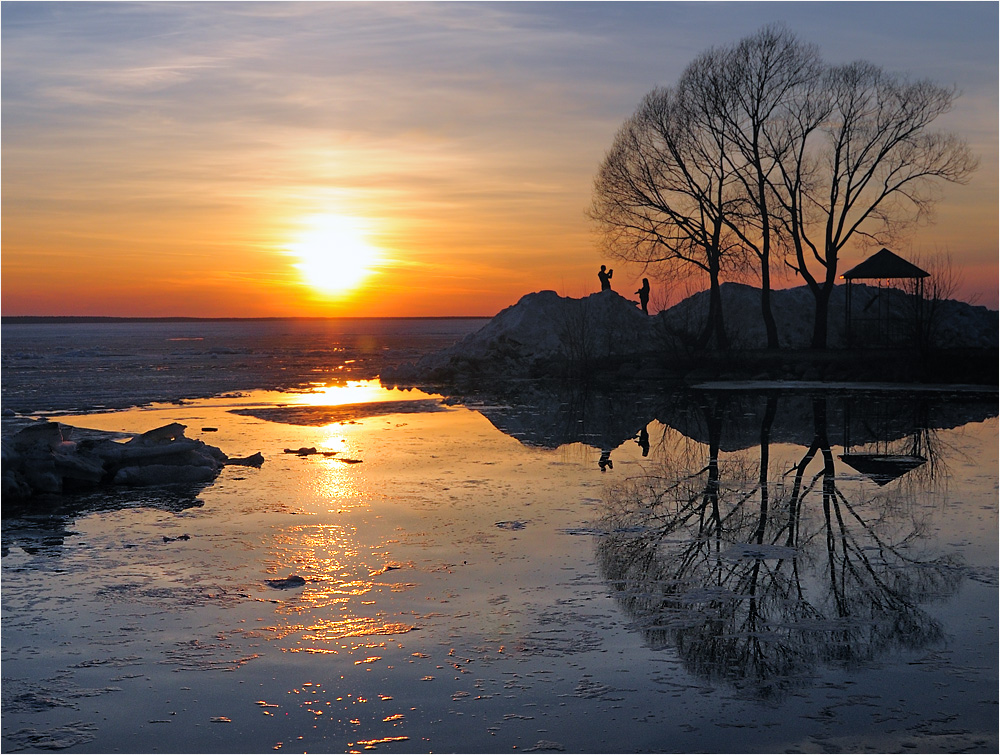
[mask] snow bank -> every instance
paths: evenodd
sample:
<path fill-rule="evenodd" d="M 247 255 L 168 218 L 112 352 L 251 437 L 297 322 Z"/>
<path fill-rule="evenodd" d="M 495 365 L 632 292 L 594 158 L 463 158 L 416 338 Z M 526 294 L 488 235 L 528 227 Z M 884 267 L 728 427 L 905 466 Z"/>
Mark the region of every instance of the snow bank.
<path fill-rule="evenodd" d="M 551 375 L 567 369 L 583 369 L 648 353 L 679 354 L 689 352 L 707 318 L 709 292 L 697 293 L 654 317 L 647 316 L 632 302 L 613 291 L 603 291 L 578 300 L 561 296 L 550 290 L 526 295 L 492 319 L 487 325 L 450 347 L 423 357 L 417 362 L 382 372 L 383 383 L 402 383 L 418 380 L 449 380 L 456 377 L 493 377 Z M 998 344 L 998 312 L 951 300 L 933 303 L 933 344 L 952 348 L 996 348 Z M 765 349 L 766 337 L 761 310 L 759 288 L 729 282 L 721 287 L 725 326 L 733 349 Z M 812 339 L 815 301 L 807 286 L 771 292 L 772 309 L 777 325 L 780 347 L 785 350 L 808 349 Z M 883 290 L 880 301 L 878 288 L 856 284 L 852 290 L 852 311 L 871 314 L 877 306 L 897 312 L 912 311 L 912 300 L 897 290 Z M 835 348 L 846 346 L 845 321 L 846 286 L 837 286 L 831 296 L 828 326 L 828 346 Z"/>
<path fill-rule="evenodd" d="M 382 373 L 383 381 L 441 377 L 461 373 L 473 373 L 487 370 L 491 373 L 529 375 L 536 370 L 554 363 L 582 365 L 651 350 L 653 320 L 638 309 L 637 305 L 613 291 L 602 291 L 581 299 L 562 297 L 552 290 L 526 294 L 514 305 L 502 311 L 483 327 L 449 348 L 424 356 L 414 365 L 407 365 Z"/>
<path fill-rule="evenodd" d="M 996 348 L 998 344 L 998 312 L 956 300 L 943 300 L 932 304 L 931 325 L 934 346 L 953 348 Z M 721 286 L 724 323 L 734 348 L 766 348 L 766 335 L 761 310 L 760 289 L 745 284 L 727 283 Z M 780 348 L 803 349 L 809 347 L 812 339 L 815 305 L 814 297 L 807 286 L 771 291 L 771 304 L 777 327 Z M 709 293 L 703 290 L 660 314 L 657 318 L 666 332 L 677 338 L 694 335 L 703 327 L 708 309 Z M 831 294 L 828 321 L 828 345 L 833 348 L 846 346 L 845 323 L 846 285 L 839 285 Z M 856 314 L 873 312 L 878 288 L 856 283 L 852 288 L 852 311 Z M 912 312 L 912 301 L 904 294 L 896 290 L 883 289 L 883 309 L 887 306 L 894 312 Z"/>

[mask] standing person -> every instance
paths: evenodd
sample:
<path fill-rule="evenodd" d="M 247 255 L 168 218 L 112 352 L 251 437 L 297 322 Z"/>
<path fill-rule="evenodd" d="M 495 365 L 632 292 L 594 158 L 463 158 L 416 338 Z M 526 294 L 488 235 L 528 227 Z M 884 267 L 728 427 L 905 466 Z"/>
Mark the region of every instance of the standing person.
<path fill-rule="evenodd" d="M 640 306 L 643 312 L 648 315 L 648 306 L 650 291 L 650 286 L 647 278 L 643 278 L 642 283 L 642 287 L 635 293 L 639 295 L 640 301 Z"/>
<path fill-rule="evenodd" d="M 650 449 L 649 436 L 647 428 L 643 426 L 635 440 L 642 452 L 642 457 L 647 457 Z"/>
<path fill-rule="evenodd" d="M 601 472 L 604 472 L 608 469 L 613 469 L 613 463 L 610 457 L 611 453 L 611 450 L 602 450 L 601 456 L 598 463 Z"/>
<path fill-rule="evenodd" d="M 601 284 L 601 291 L 611 290 L 611 285 L 610 280 L 613 275 L 613 270 L 610 269 L 606 270 L 606 265 L 602 265 L 598 274 Z"/>

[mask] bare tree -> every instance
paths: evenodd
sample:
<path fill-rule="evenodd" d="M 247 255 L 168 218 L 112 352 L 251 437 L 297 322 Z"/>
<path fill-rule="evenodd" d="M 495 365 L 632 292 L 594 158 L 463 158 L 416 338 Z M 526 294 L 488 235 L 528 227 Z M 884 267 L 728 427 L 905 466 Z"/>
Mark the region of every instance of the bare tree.
<path fill-rule="evenodd" d="M 907 306 L 905 313 L 905 320 L 913 325 L 913 340 L 922 353 L 926 353 L 932 349 L 941 346 L 941 335 L 942 323 L 953 303 L 949 303 L 961 285 L 961 276 L 954 267 L 950 253 L 940 253 L 925 260 L 918 255 L 910 259 L 914 264 L 928 272 L 929 276 L 924 279 L 904 279 L 902 289 L 906 295 L 904 301 Z"/>
<path fill-rule="evenodd" d="M 929 216 L 935 202 L 940 181 L 964 183 L 978 165 L 965 142 L 954 134 L 930 131 L 931 122 L 951 108 L 957 91 L 925 81 L 911 82 L 901 77 L 889 75 L 870 63 L 860 62 L 828 70 L 824 86 L 830 114 L 819 127 L 801 121 L 803 141 L 794 158 L 783 162 L 785 226 L 794 252 L 794 269 L 806 282 L 816 299 L 812 347 L 825 349 L 827 342 L 829 301 L 836 282 L 840 252 L 855 238 L 876 245 L 888 243 L 907 228 Z M 812 104 L 810 110 L 820 113 L 826 108 Z"/>
<path fill-rule="evenodd" d="M 590 216 L 597 221 L 607 251 L 618 258 L 657 270 L 661 276 L 691 266 L 708 274 L 710 289 L 709 319 L 698 345 L 705 347 L 713 337 L 718 348 L 728 347 L 722 313 L 720 285 L 722 271 L 735 247 L 725 215 L 738 211 L 742 200 L 734 194 L 736 184 L 724 154 L 727 146 L 721 129 L 699 128 L 689 104 L 673 89 L 656 89 L 646 96 L 633 116 L 621 127 L 597 174 Z"/>
<path fill-rule="evenodd" d="M 804 135 L 800 128 L 789 128 L 789 124 L 800 124 L 804 115 L 808 124 L 816 124 L 822 112 L 815 107 L 815 92 L 823 74 L 823 67 L 816 47 L 801 42 L 790 32 L 778 26 L 769 26 L 739 42 L 734 48 L 706 53 L 689 68 L 681 86 L 697 94 L 697 99 L 705 107 L 718 109 L 704 125 L 710 129 L 717 122 L 724 131 L 726 141 L 736 148 L 726 152 L 728 166 L 738 181 L 747 206 L 745 212 L 727 215 L 727 221 L 743 245 L 756 257 L 761 286 L 761 310 L 769 349 L 778 348 L 777 328 L 770 303 L 772 257 L 782 225 L 774 216 L 781 208 L 780 199 L 774 195 L 782 189 L 780 165 L 801 145 Z"/>

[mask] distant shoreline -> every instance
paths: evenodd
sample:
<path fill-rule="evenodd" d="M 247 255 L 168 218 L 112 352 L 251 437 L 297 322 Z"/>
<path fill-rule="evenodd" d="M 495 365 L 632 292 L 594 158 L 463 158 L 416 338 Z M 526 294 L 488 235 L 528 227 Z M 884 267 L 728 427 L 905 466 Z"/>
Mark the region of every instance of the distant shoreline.
<path fill-rule="evenodd" d="M 295 316 L 253 317 L 119 317 L 104 316 L 1 316 L 0 324 L 6 325 L 47 324 L 157 323 L 239 322 L 317 321 L 347 321 L 370 320 L 397 321 L 433 320 L 490 320 L 491 316 L 399 316 L 393 317 L 347 316 L 309 317 Z"/>

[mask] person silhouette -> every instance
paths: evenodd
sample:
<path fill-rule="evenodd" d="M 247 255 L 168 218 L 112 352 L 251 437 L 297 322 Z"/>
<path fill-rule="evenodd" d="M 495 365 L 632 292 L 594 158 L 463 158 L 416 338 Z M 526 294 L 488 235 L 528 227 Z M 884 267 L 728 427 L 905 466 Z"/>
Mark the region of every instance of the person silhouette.
<path fill-rule="evenodd" d="M 649 440 L 649 436 L 646 426 L 640 430 L 638 435 L 635 439 L 635 441 L 642 451 L 642 456 L 647 458 L 650 446 Z"/>
<path fill-rule="evenodd" d="M 611 450 L 602 450 L 602 453 L 598 463 L 601 472 L 605 472 L 607 468 L 613 469 L 613 463 L 610 457 Z"/>
<path fill-rule="evenodd" d="M 642 287 L 635 293 L 639 295 L 640 302 L 640 306 L 643 312 L 648 315 L 648 306 L 650 291 L 650 286 L 647 278 L 643 278 Z"/>
<path fill-rule="evenodd" d="M 601 284 L 601 290 L 611 290 L 611 285 L 610 280 L 613 275 L 613 269 L 606 269 L 606 265 L 602 265 L 598 274 Z"/>
<path fill-rule="evenodd" d="M 642 278 L 642 288 L 635 292 L 639 295 L 639 307 L 645 315 L 649 315 L 649 278 Z"/>

